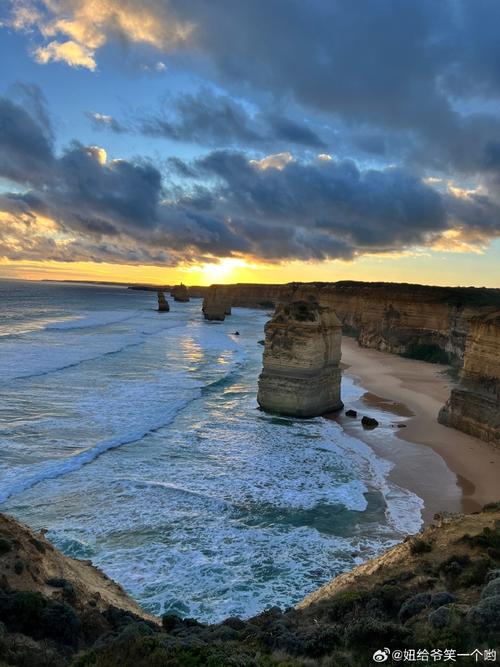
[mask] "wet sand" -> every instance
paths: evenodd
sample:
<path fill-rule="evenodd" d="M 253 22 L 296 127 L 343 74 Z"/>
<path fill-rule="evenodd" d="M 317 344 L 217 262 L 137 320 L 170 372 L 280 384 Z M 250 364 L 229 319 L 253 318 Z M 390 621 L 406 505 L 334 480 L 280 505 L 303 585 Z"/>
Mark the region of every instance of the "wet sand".
<path fill-rule="evenodd" d="M 425 506 L 424 521 L 428 523 L 436 511 L 475 511 L 484 504 L 500 500 L 500 450 L 494 446 L 438 423 L 437 414 L 448 398 L 453 381 L 447 372 L 447 366 L 408 359 L 391 354 L 359 347 L 355 340 L 343 336 L 342 349 L 343 375 L 365 390 L 353 404 L 345 401 L 345 409 L 353 408 L 358 411 L 357 419 L 348 418 L 343 414 L 336 417 L 347 432 L 366 442 L 380 455 L 395 463 L 390 476 L 392 481 L 422 497 Z M 364 414 L 378 418 L 381 426 L 373 430 L 364 430 L 359 421 Z"/>

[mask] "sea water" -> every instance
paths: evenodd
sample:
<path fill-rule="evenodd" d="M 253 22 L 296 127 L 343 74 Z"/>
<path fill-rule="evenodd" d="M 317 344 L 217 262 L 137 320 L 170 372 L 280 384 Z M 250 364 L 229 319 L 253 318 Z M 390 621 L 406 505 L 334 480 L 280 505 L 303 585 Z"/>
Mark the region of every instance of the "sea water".
<path fill-rule="evenodd" d="M 417 531 L 421 523 L 422 500 L 387 480 L 392 465 L 375 455 L 368 445 L 348 435 L 335 422 L 321 418 L 302 420 L 269 415 L 257 409 L 257 379 L 261 369 L 263 328 L 269 312 L 238 308 L 222 323 L 204 321 L 199 298 L 187 303 L 170 302 L 170 313 L 156 313 L 156 294 L 104 286 L 0 281 L 0 511 L 10 513 L 35 529 L 47 529 L 47 537 L 68 556 L 89 559 L 121 584 L 147 611 L 158 614 L 169 612 L 213 622 L 235 614 L 245 618 L 275 604 L 287 608 L 340 573 L 373 556 L 408 533 Z M 360 389 L 344 378 L 342 390 L 345 399 Z"/>

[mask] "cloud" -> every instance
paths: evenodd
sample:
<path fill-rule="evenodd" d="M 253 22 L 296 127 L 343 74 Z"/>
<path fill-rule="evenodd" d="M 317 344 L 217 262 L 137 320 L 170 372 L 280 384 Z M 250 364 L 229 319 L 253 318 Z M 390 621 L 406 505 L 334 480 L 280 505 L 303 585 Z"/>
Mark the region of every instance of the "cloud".
<path fill-rule="evenodd" d="M 35 49 L 35 60 L 41 64 L 46 64 L 51 61 L 58 62 L 64 62 L 73 67 L 82 67 L 94 71 L 97 65 L 93 56 L 93 51 L 82 44 L 71 40 L 63 42 L 52 41 L 45 46 Z"/>
<path fill-rule="evenodd" d="M 250 164 L 254 165 L 259 169 L 264 170 L 272 168 L 272 169 L 283 170 L 289 162 L 293 161 L 293 157 L 290 152 L 282 152 L 284 153 L 273 154 L 265 157 L 259 160 L 250 160 Z"/>
<path fill-rule="evenodd" d="M 98 130 L 107 129 L 113 132 L 118 134 L 127 132 L 128 130 L 126 126 L 118 121 L 113 116 L 104 114 L 97 112 L 89 112 L 85 112 L 87 117 L 91 122 L 93 127 Z"/>
<path fill-rule="evenodd" d="M 109 159 L 105 148 L 73 142 L 60 153 L 55 153 L 46 115 L 33 104 L 31 111 L 8 99 L 0 97 L 0 175 L 14 183 L 16 187 L 0 196 L 0 253 L 11 259 L 27 258 L 157 264 L 204 263 L 215 257 L 243 257 L 258 261 L 353 259 L 364 254 L 400 252 L 417 246 L 445 248 L 460 252 L 467 247 L 481 250 L 491 239 L 500 236 L 500 202 L 485 189 L 443 188 L 442 181 L 425 180 L 411 170 L 398 168 L 362 169 L 353 161 L 322 154 L 310 159 L 284 152 L 255 159 L 242 150 L 215 150 L 189 162 L 173 157 L 167 164 L 180 180 L 174 185 L 164 181 L 159 170 L 149 161 L 139 158 L 131 160 Z M 32 99 L 38 99 L 35 88 L 31 90 Z"/>
<path fill-rule="evenodd" d="M 132 43 L 146 44 L 163 51 L 174 48 L 188 40 L 193 28 L 190 22 L 177 19 L 166 3 L 161 2 L 129 0 L 41 0 L 34 2 L 28 0 L 15 0 L 12 4 L 12 9 L 9 25 L 18 30 L 38 31 L 43 38 L 52 40 L 35 49 L 34 54 L 37 61 L 43 64 L 53 61 L 62 61 L 73 67 L 83 67 L 92 70 L 96 68 L 96 52 L 106 44 L 110 38 L 118 37 Z"/>
<path fill-rule="evenodd" d="M 113 41 L 132 46 L 145 45 L 155 50 L 155 62 L 164 64 L 164 54 L 184 53 L 179 63 L 193 73 L 211 77 L 228 95 L 183 95 L 161 114 L 152 114 L 135 124 L 147 134 L 211 146 L 257 146 L 268 152 L 288 150 L 292 144 L 318 149 L 325 144 L 341 147 L 346 154 L 374 157 L 417 169 L 472 176 L 493 169 L 492 149 L 500 142 L 500 122 L 497 109 L 500 93 L 498 67 L 500 48 L 496 27 L 500 20 L 500 7 L 495 2 L 460 0 L 383 0 L 365 5 L 362 15 L 351 0 L 316 0 L 310 4 L 295 0 L 254 0 L 250 2 L 183 0 L 18 0 L 12 3 L 10 26 L 17 30 L 31 31 L 31 41 L 39 42 L 33 53 L 42 63 L 60 59 L 76 67 L 96 68 L 99 49 Z M 234 99 L 239 95 L 271 110 L 260 118 Z M 319 120 L 324 123 L 325 131 L 315 132 Z"/>
<path fill-rule="evenodd" d="M 0 176 L 20 184 L 29 183 L 41 184 L 47 181 L 50 177 L 53 160 L 52 145 L 50 133 L 44 126 L 23 107 L 6 98 L 0 98 Z"/>
<path fill-rule="evenodd" d="M 297 145 L 312 149 L 321 149 L 327 146 L 310 127 L 291 118 L 258 110 L 250 112 L 245 104 L 226 94 L 217 93 L 205 86 L 195 93 L 183 94 L 167 98 L 158 112 L 136 113 L 133 119 L 127 122 L 122 122 L 110 116 L 94 112 L 87 113 L 94 127 L 106 128 L 116 133 L 130 132 L 158 138 L 162 138 L 212 147 L 229 146 L 240 146 L 266 148 L 276 145 L 283 146 Z"/>

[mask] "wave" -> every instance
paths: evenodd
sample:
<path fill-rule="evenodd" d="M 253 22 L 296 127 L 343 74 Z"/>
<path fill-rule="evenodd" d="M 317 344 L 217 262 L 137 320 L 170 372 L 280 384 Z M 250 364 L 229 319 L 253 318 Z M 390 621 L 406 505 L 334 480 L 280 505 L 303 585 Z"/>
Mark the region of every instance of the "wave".
<path fill-rule="evenodd" d="M 42 367 L 33 372 L 27 369 L 23 372 L 15 370 L 9 374 L 9 368 L 0 368 L 3 378 L 0 384 L 7 384 L 10 382 L 18 380 L 25 380 L 55 373 L 79 366 L 88 362 L 92 362 L 108 356 L 118 354 L 128 349 L 142 345 L 146 341 L 148 337 L 156 335 L 170 329 L 181 327 L 184 325 L 177 323 L 173 323 L 169 326 L 163 326 L 159 329 L 147 332 L 143 330 L 138 334 L 131 334 L 133 338 L 131 342 L 124 344 L 120 344 L 113 349 L 101 350 L 94 354 L 85 352 L 81 347 L 73 349 L 75 353 L 83 353 L 83 357 L 68 361 L 59 365 L 46 367 L 48 358 L 51 358 L 46 345 L 31 346 L 30 351 L 29 360 L 35 365 L 41 363 Z M 60 351 L 57 347 L 55 357 L 60 358 Z M 22 359 L 25 364 L 27 362 L 26 355 L 23 355 Z M 123 340 L 124 335 L 119 335 L 120 340 Z M 113 341 L 107 340 L 108 345 Z"/>
<path fill-rule="evenodd" d="M 46 325 L 45 329 L 49 331 L 54 330 L 67 330 L 89 328 L 97 328 L 114 324 L 128 321 L 137 317 L 141 314 L 141 311 L 128 311 L 121 310 L 117 311 L 102 311 L 90 312 L 74 318 L 57 321 Z"/>
<path fill-rule="evenodd" d="M 108 451 L 131 443 L 140 441 L 150 434 L 155 432 L 171 423 L 180 411 L 193 401 L 199 398 L 204 390 L 212 385 L 218 385 L 220 381 L 232 376 L 238 365 L 238 361 L 234 360 L 227 365 L 227 371 L 223 378 L 219 378 L 205 384 L 186 378 L 184 389 L 192 395 L 184 400 L 173 399 L 167 408 L 168 414 L 167 418 L 163 415 L 157 419 L 152 419 L 148 425 L 124 435 L 106 439 L 78 454 L 47 464 L 33 464 L 24 478 L 19 479 L 18 469 L 15 471 L 16 481 L 0 490 L 0 503 L 5 502 L 9 497 L 23 492 L 43 481 L 64 476 L 79 469 L 85 465 L 92 462 L 102 454 Z M 116 354 L 123 350 L 118 350 L 100 356 Z M 141 343 L 135 343 L 125 347 L 130 347 Z M 72 366 L 77 366 L 84 362 L 78 362 Z M 181 325 L 177 325 L 169 328 L 176 328 Z"/>
<path fill-rule="evenodd" d="M 0 491 L 0 503 L 4 502 L 10 497 L 25 491 L 44 481 L 59 478 L 77 470 L 90 463 L 106 452 L 128 444 L 141 441 L 150 434 L 155 432 L 171 423 L 175 417 L 190 401 L 174 401 L 168 418 L 159 420 L 154 424 L 121 437 L 115 437 L 104 440 L 80 453 L 62 460 L 40 466 L 38 470 L 15 482 Z"/>
<path fill-rule="evenodd" d="M 352 459 L 354 453 L 356 458 L 370 471 L 372 485 L 381 492 L 386 503 L 385 513 L 387 522 L 391 528 L 399 533 L 410 534 L 416 533 L 421 528 L 422 522 L 421 514 L 424 507 L 424 502 L 419 496 L 389 481 L 388 476 L 395 464 L 378 456 L 369 445 L 346 434 L 339 425 L 330 422 L 329 427 L 335 429 L 342 437 L 335 439 L 336 446 L 345 451 L 347 458 Z"/>

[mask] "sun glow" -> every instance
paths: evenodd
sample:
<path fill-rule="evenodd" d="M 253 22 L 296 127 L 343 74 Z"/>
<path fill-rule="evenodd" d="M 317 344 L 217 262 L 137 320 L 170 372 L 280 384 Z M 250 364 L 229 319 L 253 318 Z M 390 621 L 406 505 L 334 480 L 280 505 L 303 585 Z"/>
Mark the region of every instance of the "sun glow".
<path fill-rule="evenodd" d="M 239 281 L 237 277 L 241 272 L 242 269 L 251 267 L 243 259 L 225 258 L 215 263 L 208 263 L 204 264 L 200 267 L 196 267 L 196 272 L 200 274 L 201 280 L 205 284 L 235 282 Z"/>

